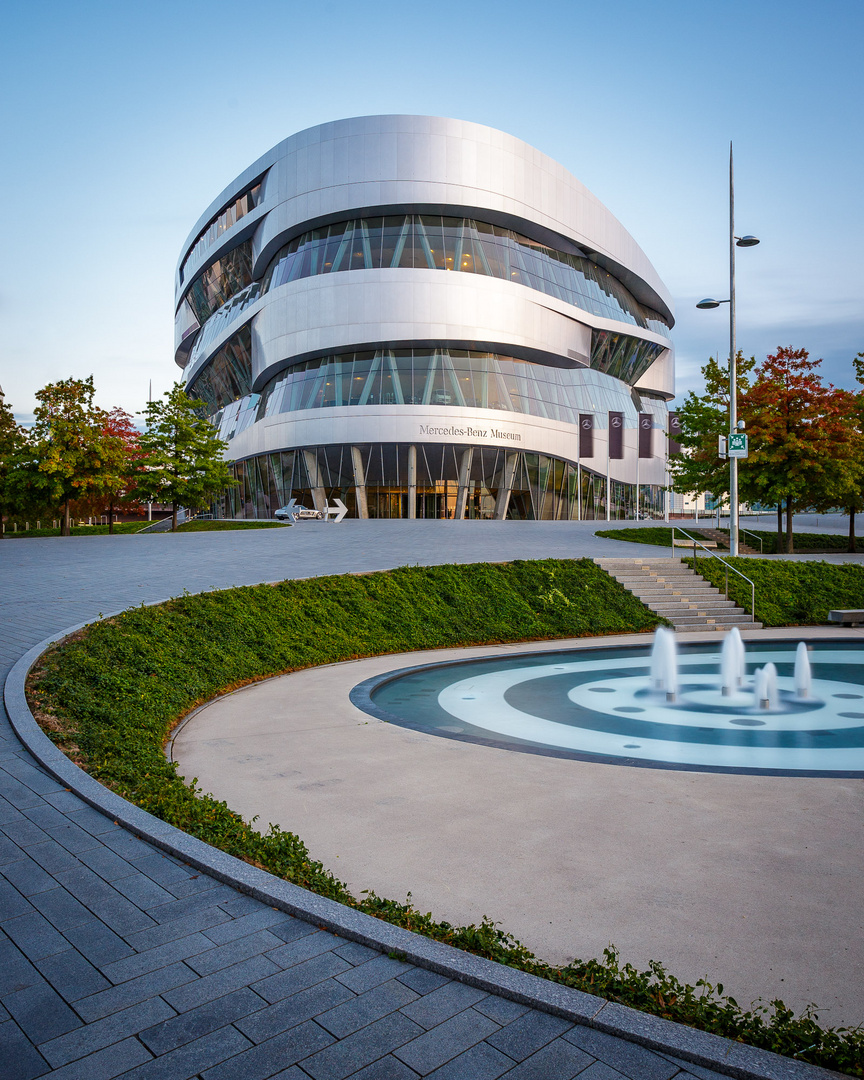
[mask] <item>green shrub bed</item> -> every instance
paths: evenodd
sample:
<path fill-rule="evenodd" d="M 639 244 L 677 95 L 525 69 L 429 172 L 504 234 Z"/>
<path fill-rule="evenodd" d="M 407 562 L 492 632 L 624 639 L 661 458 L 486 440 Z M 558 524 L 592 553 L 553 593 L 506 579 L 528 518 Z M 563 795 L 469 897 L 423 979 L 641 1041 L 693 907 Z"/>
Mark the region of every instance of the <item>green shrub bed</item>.
<path fill-rule="evenodd" d="M 236 520 L 232 519 L 208 520 L 193 519 L 178 526 L 178 532 L 194 532 L 229 531 L 255 529 L 280 528 L 291 527 L 284 523 L 276 521 L 269 522 Z"/>
<path fill-rule="evenodd" d="M 3 534 L 4 538 L 32 538 L 61 537 L 60 528 L 32 528 L 25 531 L 23 522 L 19 522 L 19 531 L 15 532 L 12 525 L 7 522 Z M 108 524 L 97 524 L 89 526 L 73 526 L 71 530 L 71 536 L 108 535 Z M 125 534 L 136 533 L 147 527 L 148 523 L 145 519 L 132 522 L 114 522 L 114 534 Z"/>
<path fill-rule="evenodd" d="M 726 560 L 755 583 L 756 618 L 766 626 L 812 625 L 827 624 L 830 609 L 864 608 L 864 566 L 857 564 L 831 564 L 823 562 L 789 562 L 738 557 Z M 725 587 L 725 569 L 717 559 L 697 558 L 697 572 L 723 591 Z M 749 613 L 751 605 L 751 587 L 737 575 L 729 573 L 729 596 Z M 684 561 L 693 567 L 693 558 Z"/>
<path fill-rule="evenodd" d="M 695 987 L 682 984 L 655 961 L 643 972 L 621 961 L 614 947 L 605 951 L 603 959 L 577 960 L 562 968 L 547 965 L 487 917 L 478 925 L 456 927 L 405 904 L 364 892 L 358 898 L 311 854 L 299 837 L 274 825 L 262 834 L 219 800 L 186 783 L 164 756 L 164 744 L 175 723 L 200 703 L 244 684 L 284 672 L 372 655 L 440 647 L 645 631 L 663 622 L 589 560 L 404 568 L 384 573 L 330 577 L 185 596 L 155 607 L 140 607 L 94 625 L 46 653 L 28 681 L 30 708 L 55 742 L 102 783 L 156 816 L 217 847 L 314 892 L 439 941 L 531 973 L 681 1023 L 862 1077 L 864 1032 L 822 1028 L 811 1009 L 797 1017 L 779 1000 L 748 1011 L 703 979 Z"/>
<path fill-rule="evenodd" d="M 632 543 L 658 545 L 672 549 L 672 527 L 653 526 L 598 530 L 596 536 Z M 802 532 L 795 533 L 793 539 L 795 553 L 845 553 L 848 548 L 848 536 L 841 534 L 830 534 Z M 772 531 L 741 529 L 740 542 L 758 549 L 758 543 L 754 538 L 759 538 L 762 543 L 761 554 L 777 554 L 777 532 Z M 704 539 L 704 534 L 698 527 L 685 523 L 681 528 L 690 535 Z M 857 538 L 857 552 L 864 552 L 864 539 Z M 676 535 L 676 539 L 685 539 L 680 531 Z M 728 529 L 721 529 L 723 533 L 728 537 Z M 780 553 L 785 555 L 785 547 Z"/>

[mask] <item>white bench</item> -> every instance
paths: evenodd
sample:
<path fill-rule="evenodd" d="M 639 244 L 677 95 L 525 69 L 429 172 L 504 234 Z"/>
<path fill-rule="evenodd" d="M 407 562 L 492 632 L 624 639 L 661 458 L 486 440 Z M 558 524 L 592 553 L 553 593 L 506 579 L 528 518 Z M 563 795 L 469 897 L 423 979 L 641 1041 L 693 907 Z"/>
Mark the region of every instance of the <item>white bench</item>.
<path fill-rule="evenodd" d="M 693 547 L 693 541 L 682 538 L 673 538 L 673 546 L 678 547 Z M 704 548 L 717 548 L 717 544 L 716 541 L 704 540 L 698 540 L 697 543 Z"/>

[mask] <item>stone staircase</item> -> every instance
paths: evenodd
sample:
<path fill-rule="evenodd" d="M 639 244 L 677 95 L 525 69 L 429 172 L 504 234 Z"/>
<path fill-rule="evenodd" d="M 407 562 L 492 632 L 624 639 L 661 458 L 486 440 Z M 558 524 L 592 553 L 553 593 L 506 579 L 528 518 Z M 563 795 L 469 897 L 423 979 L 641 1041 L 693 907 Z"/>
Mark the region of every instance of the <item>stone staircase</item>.
<path fill-rule="evenodd" d="M 729 534 L 720 530 L 705 528 L 700 528 L 697 535 L 700 534 L 706 539 L 715 541 L 719 549 L 728 551 L 729 545 Z M 738 551 L 740 556 L 751 555 L 759 555 L 760 553 L 756 548 L 749 545 L 742 540 L 739 533 L 739 538 Z"/>
<path fill-rule="evenodd" d="M 595 563 L 617 580 L 654 612 L 667 618 L 677 630 L 688 631 L 726 629 L 736 626 L 740 629 L 761 628 L 762 624 L 751 620 L 749 615 L 703 578 L 676 558 L 597 558 Z"/>

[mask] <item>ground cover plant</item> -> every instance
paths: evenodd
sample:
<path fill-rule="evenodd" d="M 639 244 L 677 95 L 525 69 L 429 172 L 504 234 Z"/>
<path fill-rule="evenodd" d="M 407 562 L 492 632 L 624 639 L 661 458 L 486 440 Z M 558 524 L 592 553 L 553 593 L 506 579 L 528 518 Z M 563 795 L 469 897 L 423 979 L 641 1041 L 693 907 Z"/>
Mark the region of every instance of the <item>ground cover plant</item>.
<path fill-rule="evenodd" d="M 61 536 L 61 528 L 35 528 L 25 529 L 23 521 L 18 523 L 19 531 L 15 532 L 11 523 L 5 523 L 4 538 L 13 539 L 57 537 Z M 70 532 L 71 536 L 79 536 L 108 535 L 108 524 L 98 524 L 89 526 L 72 526 Z M 114 534 L 130 534 L 137 533 L 152 523 L 142 520 L 131 522 L 114 522 Z"/>
<path fill-rule="evenodd" d="M 575 961 L 563 968 L 549 967 L 489 919 L 467 927 L 452 926 L 405 904 L 365 892 L 357 897 L 312 855 L 298 836 L 274 826 L 262 834 L 219 801 L 182 781 L 162 750 L 176 721 L 204 700 L 248 682 L 308 666 L 406 650 L 649 630 L 662 621 L 589 560 L 403 568 L 391 572 L 296 581 L 181 597 L 156 607 L 134 609 L 96 624 L 45 654 L 28 683 L 31 709 L 57 744 L 101 782 L 155 815 L 221 849 L 317 893 L 432 938 L 549 979 L 673 1020 L 861 1077 L 864 1033 L 822 1029 L 812 1011 L 796 1017 L 779 1001 L 748 1011 L 704 980 L 686 987 L 653 961 L 646 972 L 622 963 L 613 948 L 601 960 Z"/>
<path fill-rule="evenodd" d="M 251 521 L 230 519 L 208 520 L 193 519 L 178 526 L 177 532 L 202 532 L 242 530 L 268 528 L 281 528 L 292 527 L 286 523 L 275 521 Z"/>
<path fill-rule="evenodd" d="M 766 626 L 814 625 L 827 624 L 829 610 L 864 608 L 864 567 L 859 564 L 831 564 L 823 562 L 790 562 L 737 557 L 726 560 L 755 583 L 756 618 Z M 696 571 L 721 590 L 725 590 L 725 568 L 718 560 L 705 557 L 696 559 Z M 749 613 L 751 604 L 750 585 L 737 575 L 729 573 L 729 597 Z M 693 558 L 684 561 L 693 567 Z"/>
<path fill-rule="evenodd" d="M 178 526 L 177 532 L 198 532 L 221 531 L 291 527 L 279 522 L 232 520 L 193 520 Z M 61 536 L 61 530 L 57 528 L 33 528 L 25 531 L 23 521 L 18 532 L 13 531 L 13 527 L 7 524 L 4 534 L 4 538 L 40 538 Z M 115 522 L 113 529 L 114 534 L 130 534 L 142 532 L 154 523 L 140 520 L 135 522 Z M 69 535 L 78 536 L 108 535 L 108 526 L 100 524 L 89 526 L 73 526 Z M 160 531 L 146 535 L 163 535 Z"/>
<path fill-rule="evenodd" d="M 637 528 L 598 530 L 596 536 L 634 543 L 672 547 L 672 527 L 646 526 Z M 798 532 L 794 537 L 795 553 L 817 553 L 846 552 L 848 548 L 848 536 L 839 534 Z M 777 554 L 777 532 L 752 529 L 741 530 L 740 541 L 756 549 L 760 546 L 753 538 L 758 537 L 762 542 L 761 554 Z M 690 535 L 704 540 L 704 535 L 698 526 L 685 523 L 680 528 Z M 858 538 L 856 551 L 864 553 L 864 539 Z M 682 531 L 676 531 L 676 539 L 684 539 Z M 728 529 L 721 529 L 723 533 L 728 537 Z"/>

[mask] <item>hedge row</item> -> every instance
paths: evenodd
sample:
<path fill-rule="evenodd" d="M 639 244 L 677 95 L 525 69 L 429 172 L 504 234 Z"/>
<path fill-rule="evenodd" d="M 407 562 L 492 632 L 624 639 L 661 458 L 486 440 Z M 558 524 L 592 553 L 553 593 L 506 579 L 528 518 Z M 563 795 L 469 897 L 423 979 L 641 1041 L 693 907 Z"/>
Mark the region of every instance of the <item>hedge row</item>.
<path fill-rule="evenodd" d="M 864 608 L 864 566 L 857 564 L 831 564 L 820 561 L 791 562 L 738 557 L 725 560 L 752 580 L 755 586 L 756 618 L 768 627 L 794 625 L 818 625 L 828 623 L 828 612 L 833 609 Z M 726 573 L 722 563 L 715 559 L 697 558 L 697 572 L 724 591 Z M 736 574 L 729 573 L 729 596 L 749 613 L 751 605 L 751 592 L 749 584 Z M 693 566 L 691 558 L 684 561 Z"/>

